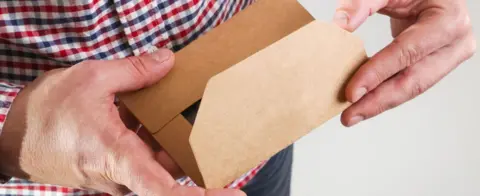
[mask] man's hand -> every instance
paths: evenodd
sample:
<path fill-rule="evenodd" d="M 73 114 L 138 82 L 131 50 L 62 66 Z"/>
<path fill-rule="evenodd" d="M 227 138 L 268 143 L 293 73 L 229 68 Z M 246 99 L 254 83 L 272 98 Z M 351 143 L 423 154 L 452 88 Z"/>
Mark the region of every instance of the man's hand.
<path fill-rule="evenodd" d="M 165 163 L 168 156 L 153 152 L 130 128 L 129 122 L 123 122 L 124 117 L 114 104 L 115 93 L 136 90 L 156 83 L 171 69 L 174 59 L 172 51 L 162 49 L 150 55 L 107 61 L 86 61 L 67 69 L 61 69 L 48 72 L 27 86 L 16 98 L 8 115 L 0 141 L 0 171 L 6 174 L 32 180 L 37 182 L 55 184 L 77 188 L 88 188 L 116 195 L 121 195 L 131 190 L 139 195 L 173 196 L 182 195 L 244 195 L 238 190 L 207 190 L 179 186 L 171 175 L 159 162 Z"/>
<path fill-rule="evenodd" d="M 358 70 L 346 87 L 346 98 L 354 104 L 342 113 L 342 123 L 347 126 L 351 126 L 361 121 L 375 116 L 385 111 L 395 107 L 419 95 L 427 90 L 460 64 L 472 56 L 477 49 L 465 0 L 342 0 L 334 18 L 335 22 L 341 27 L 349 31 L 353 31 L 357 28 L 371 15 L 376 12 L 387 15 L 391 17 L 391 25 L 394 41 L 375 55 Z"/>

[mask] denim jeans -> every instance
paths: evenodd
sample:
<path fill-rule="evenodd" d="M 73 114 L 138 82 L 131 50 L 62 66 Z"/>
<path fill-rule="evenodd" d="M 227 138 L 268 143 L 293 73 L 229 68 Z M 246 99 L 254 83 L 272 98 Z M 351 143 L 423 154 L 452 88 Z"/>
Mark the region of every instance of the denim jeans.
<path fill-rule="evenodd" d="M 241 189 L 249 196 L 290 196 L 290 190 L 291 180 L 293 157 L 293 145 L 281 151 L 272 157 L 266 164 L 248 184 Z"/>

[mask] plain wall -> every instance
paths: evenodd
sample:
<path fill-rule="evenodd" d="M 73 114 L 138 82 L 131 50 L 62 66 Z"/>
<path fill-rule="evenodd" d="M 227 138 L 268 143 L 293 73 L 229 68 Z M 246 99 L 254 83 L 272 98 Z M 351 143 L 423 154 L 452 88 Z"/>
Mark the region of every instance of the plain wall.
<path fill-rule="evenodd" d="M 381 115 L 351 128 L 345 128 L 340 123 L 339 117 L 333 119 L 296 143 L 292 189 L 292 196 L 437 196 L 480 196 L 480 57 L 477 55 L 460 66 L 427 92 L 413 100 Z M 363 39 L 369 56 L 373 54 L 385 46 L 392 40 L 389 27 L 389 20 L 386 16 L 374 15 L 355 33 Z M 299 0 L 318 20 L 331 20 L 337 0 Z M 480 0 L 467 0 L 476 36 L 479 39 L 480 19 Z"/>

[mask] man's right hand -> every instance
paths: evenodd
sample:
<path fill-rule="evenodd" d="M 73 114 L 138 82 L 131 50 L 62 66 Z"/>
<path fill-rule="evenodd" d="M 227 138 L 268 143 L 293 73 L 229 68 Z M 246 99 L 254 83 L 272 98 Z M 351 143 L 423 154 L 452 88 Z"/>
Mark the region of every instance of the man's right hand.
<path fill-rule="evenodd" d="M 124 194 L 130 190 L 139 195 L 175 196 L 180 195 L 245 195 L 239 190 L 206 190 L 196 187 L 187 187 L 179 186 L 171 175 L 160 163 L 159 156 L 155 153 L 133 132 L 124 124 L 114 103 L 114 98 L 116 93 L 140 89 L 158 82 L 172 67 L 175 55 L 169 50 L 162 49 L 149 55 L 109 61 L 86 61 L 67 69 L 59 69 L 48 72 L 27 86 L 16 98 L 6 120 L 0 140 L 0 173 L 44 183 L 54 184 L 76 188 L 86 188 L 118 195 Z"/>

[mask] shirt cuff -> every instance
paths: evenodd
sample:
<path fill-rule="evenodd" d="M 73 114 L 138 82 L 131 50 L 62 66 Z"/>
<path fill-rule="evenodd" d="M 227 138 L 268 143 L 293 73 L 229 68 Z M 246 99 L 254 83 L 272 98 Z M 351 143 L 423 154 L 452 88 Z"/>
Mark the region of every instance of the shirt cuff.
<path fill-rule="evenodd" d="M 0 138 L 6 119 L 6 118 L 14 100 L 18 94 L 23 88 L 23 85 L 19 85 L 6 82 L 0 81 Z M 0 173 L 0 184 L 3 184 L 9 181 L 11 178 Z"/>
<path fill-rule="evenodd" d="M 23 85 L 19 85 L 11 83 L 0 81 L 0 137 L 9 111 L 11 107 L 14 100 L 18 94 L 23 88 Z"/>

